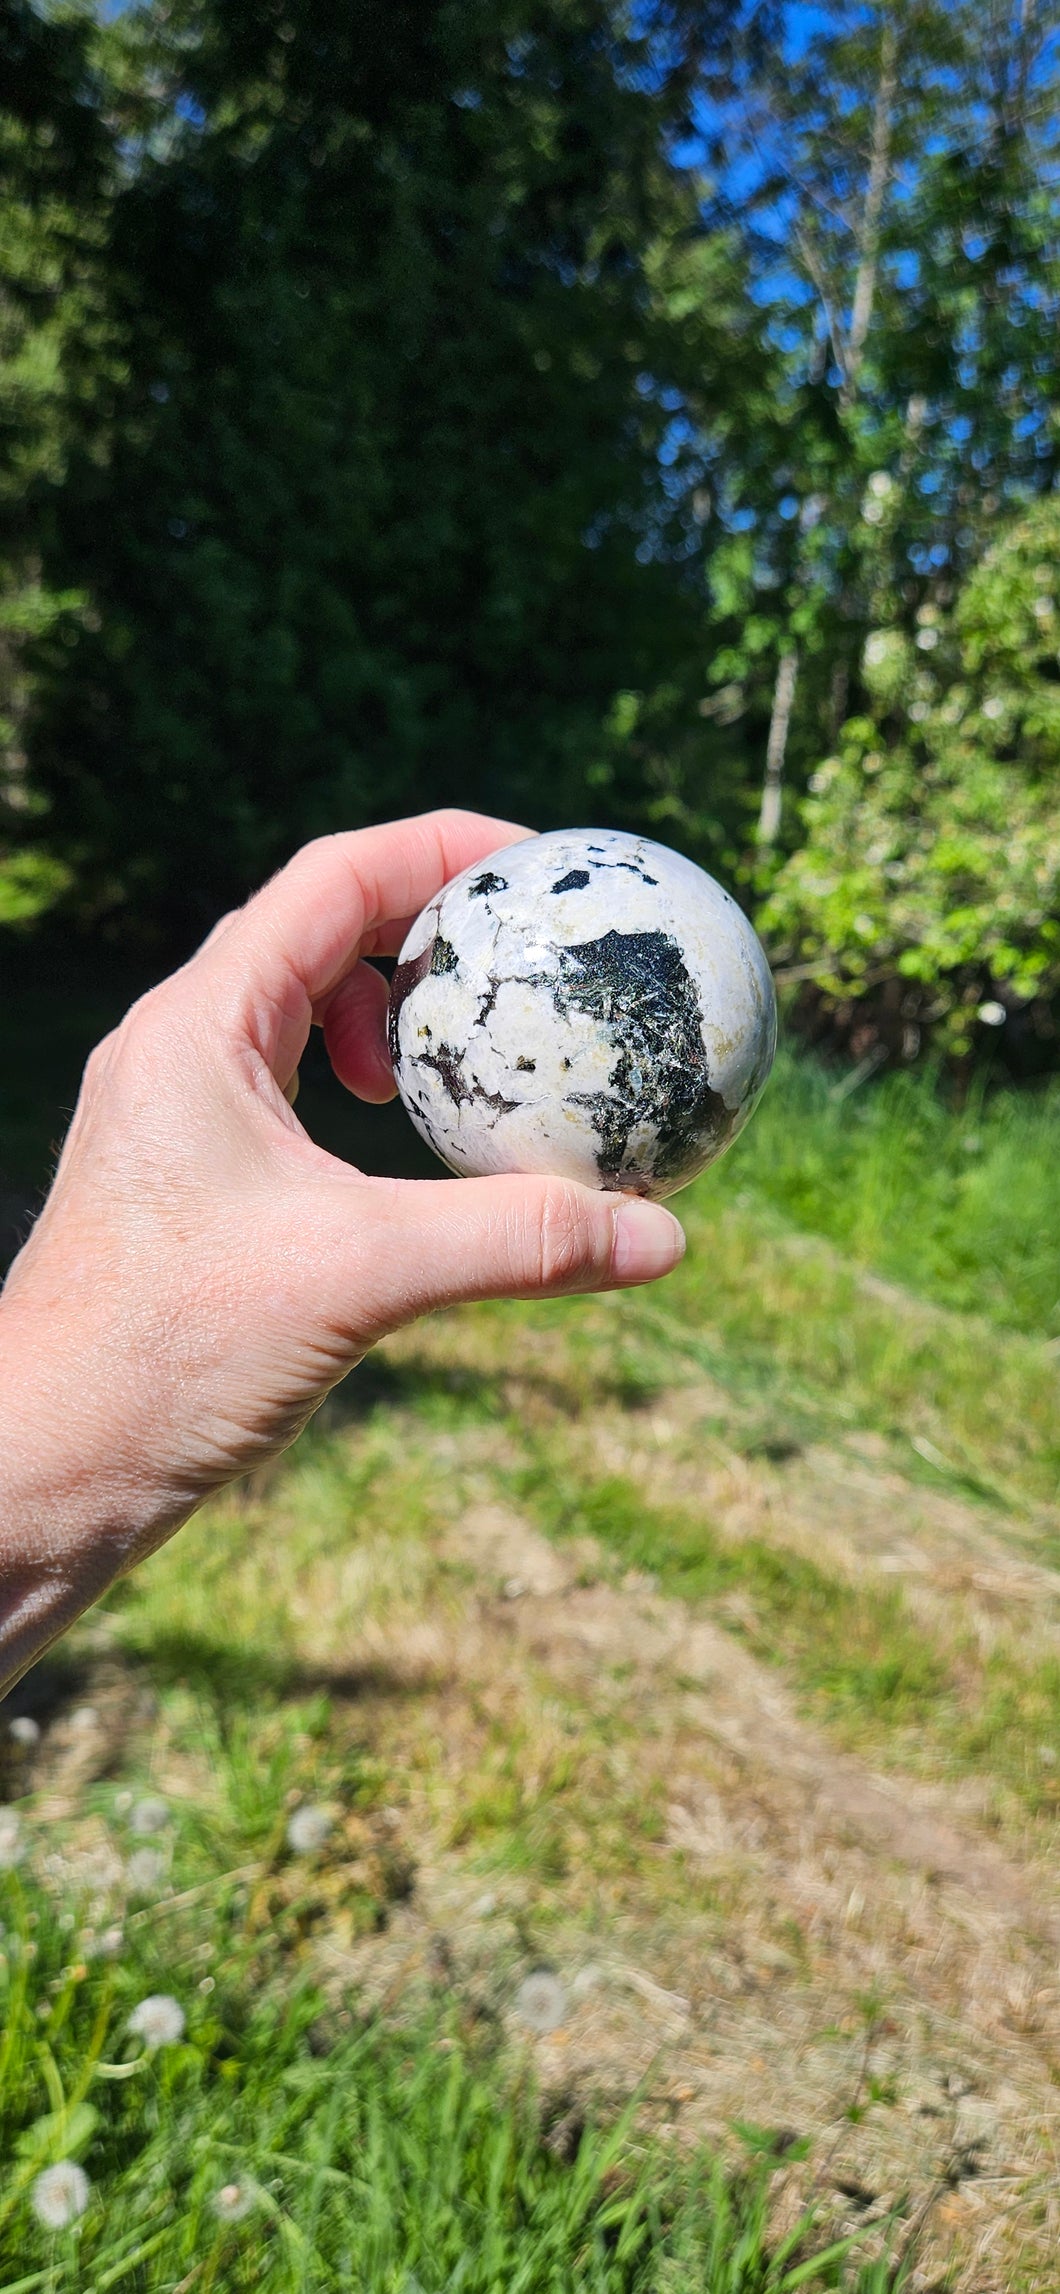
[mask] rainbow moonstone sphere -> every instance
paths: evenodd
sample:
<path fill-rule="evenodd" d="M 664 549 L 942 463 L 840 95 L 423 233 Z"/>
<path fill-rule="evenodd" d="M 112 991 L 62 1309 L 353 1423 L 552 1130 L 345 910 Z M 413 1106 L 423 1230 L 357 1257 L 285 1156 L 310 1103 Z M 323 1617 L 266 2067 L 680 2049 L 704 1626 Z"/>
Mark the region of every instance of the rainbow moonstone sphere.
<path fill-rule="evenodd" d="M 775 1051 L 776 1009 L 770 970 L 757 935 L 730 894 L 689 860 L 646 838 L 613 831 L 563 830 L 512 845 L 452 879 L 418 917 L 401 950 L 390 993 L 389 1039 L 398 1089 L 415 1126 L 448 1167 L 458 1174 L 555 1173 L 601 1188 L 659 1198 L 676 1192 L 723 1152 L 748 1118 L 767 1080 Z"/>

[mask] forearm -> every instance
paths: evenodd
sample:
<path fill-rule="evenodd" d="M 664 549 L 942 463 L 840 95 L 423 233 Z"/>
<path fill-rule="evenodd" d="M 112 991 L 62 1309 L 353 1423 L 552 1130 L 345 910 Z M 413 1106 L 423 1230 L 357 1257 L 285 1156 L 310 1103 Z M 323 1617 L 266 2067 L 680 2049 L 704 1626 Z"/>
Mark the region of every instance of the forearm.
<path fill-rule="evenodd" d="M 56 1316 L 5 1292 L 0 1298 L 0 1693 L 11 1685 L 66 1628 L 191 1509 L 168 1504 L 147 1474 L 137 1475 L 121 1425 L 123 1402 L 112 1357 L 107 1395 L 108 1367 L 102 1350 L 85 1343 L 80 1352 Z"/>

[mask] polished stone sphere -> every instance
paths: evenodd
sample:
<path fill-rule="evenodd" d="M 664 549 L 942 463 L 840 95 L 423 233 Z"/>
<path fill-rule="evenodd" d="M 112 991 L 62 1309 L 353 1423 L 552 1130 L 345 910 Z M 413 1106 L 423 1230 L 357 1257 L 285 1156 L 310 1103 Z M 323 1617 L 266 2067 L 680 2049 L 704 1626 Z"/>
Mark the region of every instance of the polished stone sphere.
<path fill-rule="evenodd" d="M 508 847 L 453 879 L 417 918 L 401 950 L 390 993 L 389 1042 L 399 1091 L 415 1125 L 442 1160 L 457 1174 L 556 1173 L 601 1188 L 659 1197 L 674 1193 L 725 1150 L 750 1114 L 770 1072 L 776 1041 L 775 997 L 766 957 L 752 927 L 729 893 L 689 860 L 650 840 L 618 831 L 553 831 Z"/>

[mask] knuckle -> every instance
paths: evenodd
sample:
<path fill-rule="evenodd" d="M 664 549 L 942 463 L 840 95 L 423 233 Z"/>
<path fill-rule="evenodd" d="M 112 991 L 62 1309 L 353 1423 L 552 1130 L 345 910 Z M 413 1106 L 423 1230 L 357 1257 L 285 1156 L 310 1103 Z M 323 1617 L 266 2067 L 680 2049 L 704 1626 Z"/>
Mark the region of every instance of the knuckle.
<path fill-rule="evenodd" d="M 563 1290 L 590 1279 L 600 1271 L 605 1253 L 599 1225 L 576 1189 L 561 1183 L 552 1183 L 545 1188 L 540 1203 L 537 1237 L 537 1277 L 544 1290 Z"/>

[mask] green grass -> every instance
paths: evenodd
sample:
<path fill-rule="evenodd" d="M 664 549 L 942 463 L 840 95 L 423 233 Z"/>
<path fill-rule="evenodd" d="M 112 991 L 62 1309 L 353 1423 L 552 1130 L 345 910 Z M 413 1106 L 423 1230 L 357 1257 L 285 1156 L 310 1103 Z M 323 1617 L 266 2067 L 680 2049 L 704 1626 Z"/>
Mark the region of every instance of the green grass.
<path fill-rule="evenodd" d="M 325 2001 L 301 1972 L 297 1943 L 314 1896 L 341 1886 L 344 1854 L 337 1828 L 316 1854 L 297 1856 L 284 1845 L 290 1799 L 324 1788 L 355 1815 L 372 1807 L 371 1785 L 335 1771 L 321 1705 L 259 1711 L 257 1722 L 232 1728 L 221 1704 L 173 1712 L 170 1729 L 210 1755 L 212 1807 L 175 1803 L 165 1835 L 171 1860 L 166 1890 L 125 1911 L 124 1931 L 112 1956 L 99 1956 L 100 1837 L 123 1859 L 137 1842 L 112 1784 L 94 1789 L 91 1866 L 84 1837 L 65 1836 L 66 1874 L 56 1879 L 56 1825 L 38 1840 L 30 1816 L 23 1864 L 0 1879 L 2 2042 L 0 2066 L 0 2282 L 4 2294 L 173 2294 L 173 2289 L 380 2294 L 606 2294 L 793 2294 L 796 2287 L 840 2286 L 875 2294 L 898 2282 L 883 2266 L 858 2271 L 850 2240 L 827 2241 L 805 2215 L 796 2232 L 771 2246 L 767 2225 L 770 2158 L 751 2156 L 745 2171 L 724 2173 L 702 2154 L 676 2165 L 659 2147 L 634 2139 L 631 2113 L 553 2150 L 525 2072 L 440 1981 L 403 2019 L 362 2018 L 354 2005 Z M 62 2231 L 41 2224 L 32 2205 L 37 2178 L 58 2161 L 80 2161 L 91 2185 L 86 2211 Z M 164 1993 L 185 2016 L 184 2032 L 149 2052 L 127 2027 L 138 2002 Z M 52 1863 L 35 1870 L 45 1841 Z"/>
<path fill-rule="evenodd" d="M 766 1095 L 724 1172 L 802 1231 L 829 1238 L 851 1261 L 907 1286 L 920 1297 L 992 1320 L 1000 1326 L 1045 1337 L 1060 1335 L 1060 1222 L 1057 1217 L 1057 1171 L 1060 1166 L 1060 1083 L 1033 1092 L 975 1087 L 959 1110 L 928 1074 L 901 1072 L 848 1095 L 842 1076 L 830 1080 L 817 1065 L 782 1052 Z"/>
<path fill-rule="evenodd" d="M 976 1774 L 1008 1788 L 1030 1814 L 1052 1818 L 1060 1811 L 1060 1779 L 1042 1757 L 1060 1747 L 1060 1661 L 1021 1663 L 1012 1647 L 997 1645 L 984 1660 L 970 1641 L 942 1643 L 913 1616 L 901 1590 L 881 1579 L 844 1580 L 785 1547 L 753 1537 L 725 1538 L 700 1513 L 652 1504 L 641 1490 L 620 1477 L 582 1478 L 553 1442 L 549 1452 L 512 1475 L 512 1488 L 548 1536 L 560 1541 L 589 1535 L 625 1567 L 649 1573 L 664 1593 L 709 1607 L 764 1660 L 784 1667 L 817 1717 L 826 1720 L 846 1742 L 893 1766 L 922 1770 L 932 1776 Z"/>
<path fill-rule="evenodd" d="M 963 1627 L 915 1614 L 893 1581 L 791 1550 L 782 1529 L 729 1537 L 694 1502 L 672 1503 L 592 1447 L 616 1423 L 630 1439 L 655 1407 L 720 1454 L 784 1463 L 870 1430 L 886 1443 L 885 1469 L 976 1512 L 994 1536 L 1049 1560 L 1060 1551 L 1060 1257 L 1054 1199 L 1060 1099 L 1003 1092 L 953 1113 L 926 1078 L 900 1077 L 841 1098 L 823 1074 L 785 1058 L 754 1122 L 728 1159 L 678 1202 L 691 1249 L 663 1289 L 605 1299 L 470 1309 L 382 1350 L 280 1468 L 219 1505 L 107 1599 L 109 1659 L 152 1690 L 158 1712 L 69 1815 L 55 1820 L 23 1798 L 30 1853 L 3 1886 L 4 2059 L 0 2079 L 0 2294 L 159 2294 L 364 2288 L 367 2294 L 595 2294 L 776 2294 L 806 2283 L 881 2293 L 893 2281 L 839 2251 L 823 2262 L 805 2223 L 787 2251 L 769 2247 L 767 2154 L 737 2173 L 638 2136 L 631 2121 L 588 2127 L 573 2156 L 554 2155 L 517 2046 L 440 1978 L 383 2018 L 316 1992 L 309 1976 L 318 1939 L 353 1945 L 388 1920 L 410 1885 L 409 1858 L 381 1821 L 388 1804 L 434 1806 L 443 1852 L 519 1878 L 547 1923 L 581 1884 L 683 1902 L 661 1838 L 663 1815 L 606 1698 L 569 1711 L 545 1685 L 483 1711 L 458 1755 L 440 1737 L 429 1671 L 344 1677 L 343 1652 L 374 1626 L 391 1651 L 459 1595 L 459 1570 L 438 1555 L 438 1536 L 466 1505 L 512 1501 L 552 1538 L 592 1537 L 607 1569 L 643 1571 L 779 1664 L 815 1719 L 884 1766 L 988 1780 L 1017 1821 L 1056 1814 L 1060 1661 L 1026 1663 L 1005 1631 L 982 1648 Z M 21 1185 L 39 1183 L 90 1032 L 87 1006 L 53 1014 L 43 987 L 22 998 L 34 1039 L 20 1054 L 11 1010 L 0 1031 L 15 1084 L 0 1115 L 0 1167 Z M 132 1894 L 122 1789 L 158 1790 L 172 1798 L 164 1885 Z M 82 2158 L 93 2196 L 80 2226 L 52 2240 L 29 2209 L 32 2178 L 57 2155 Z M 127 2015 L 150 1992 L 173 1993 L 188 2017 L 185 2038 L 132 2068 Z M 359 1154 L 371 1114 L 346 1118 L 318 1077 L 306 1096 L 332 1146 Z M 336 1825 L 318 1854 L 292 1853 L 285 1824 L 299 1801 L 328 1806 Z M 407 1775 L 369 1749 L 361 1698 L 400 1716 L 377 1724 Z M 224 2183 L 246 2180 L 252 2196 L 245 2218 L 225 2225 L 213 2204 Z M 88 1860 L 106 1848 L 122 1874 L 105 1909 Z M 123 1930 L 115 1957 L 92 1954 L 108 1920 Z M 474 1709 L 476 1683 L 447 1688 Z"/>

